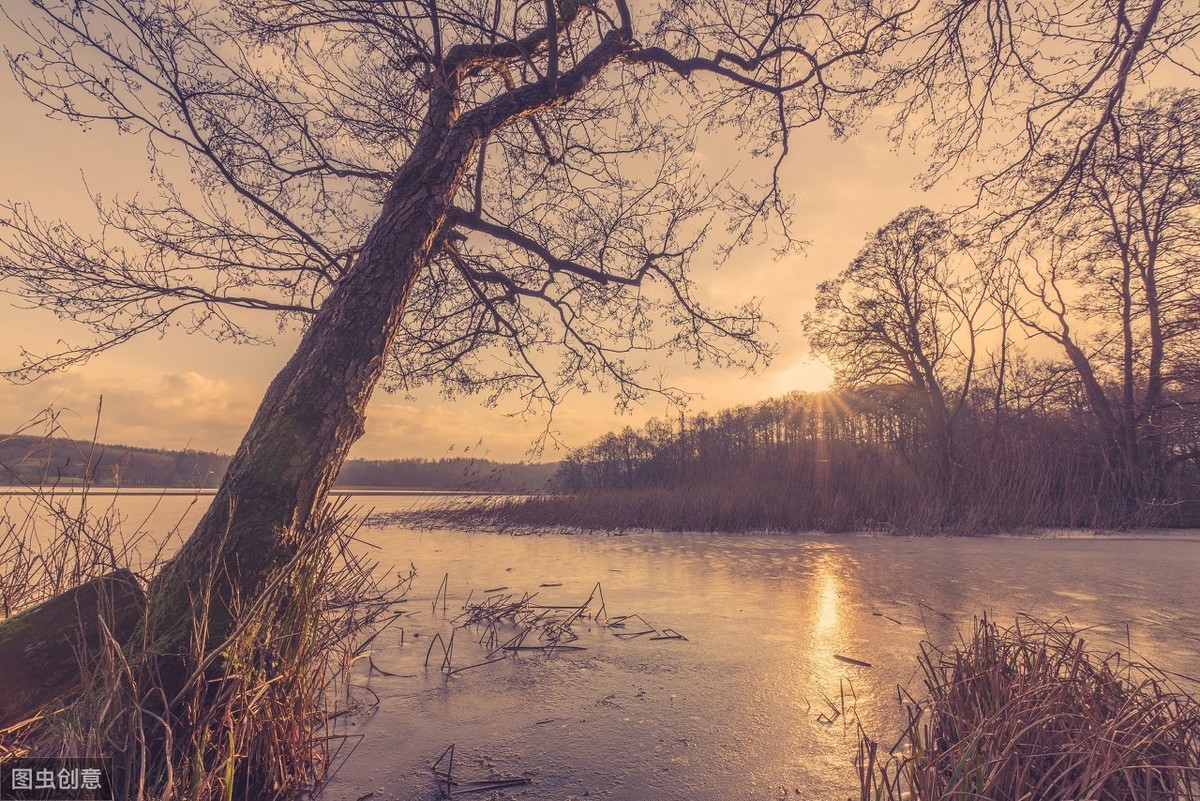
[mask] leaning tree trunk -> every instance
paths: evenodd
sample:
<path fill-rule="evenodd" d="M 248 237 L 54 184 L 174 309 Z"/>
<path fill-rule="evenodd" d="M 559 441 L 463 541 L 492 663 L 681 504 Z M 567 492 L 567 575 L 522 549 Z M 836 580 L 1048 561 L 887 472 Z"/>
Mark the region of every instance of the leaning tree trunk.
<path fill-rule="evenodd" d="M 352 443 L 362 435 L 366 403 L 383 370 L 387 352 L 398 331 L 407 296 L 418 274 L 426 267 L 442 233 L 455 192 L 479 142 L 508 121 L 576 94 L 632 43 L 630 29 L 610 30 L 601 42 L 569 70 L 500 95 L 458 117 L 457 75 L 431 75 L 429 108 L 425 125 L 409 157 L 397 172 L 379 215 L 354 265 L 322 305 L 292 358 L 271 384 L 226 473 L 211 506 L 181 550 L 156 577 L 150 587 L 146 642 L 169 691 L 185 677 L 174 673 L 171 663 L 183 668 L 195 622 L 207 618 L 206 645 L 221 643 L 231 631 L 234 599 L 255 599 L 273 569 L 292 556 L 300 533 L 323 504 Z"/>
<path fill-rule="evenodd" d="M 395 337 L 408 294 L 418 273 L 426 266 L 445 221 L 451 199 L 475 144 L 464 135 L 449 139 L 426 135 L 396 176 L 381 211 L 354 264 L 319 309 L 291 359 L 272 382 L 221 483 L 212 504 L 189 539 L 154 579 L 150 587 L 146 642 L 168 694 L 181 688 L 195 621 L 206 620 L 206 645 L 220 644 L 232 631 L 234 603 L 256 597 L 268 576 L 294 554 L 299 537 L 323 504 L 352 444 L 363 434 L 365 406 L 383 370 L 385 357 Z"/>

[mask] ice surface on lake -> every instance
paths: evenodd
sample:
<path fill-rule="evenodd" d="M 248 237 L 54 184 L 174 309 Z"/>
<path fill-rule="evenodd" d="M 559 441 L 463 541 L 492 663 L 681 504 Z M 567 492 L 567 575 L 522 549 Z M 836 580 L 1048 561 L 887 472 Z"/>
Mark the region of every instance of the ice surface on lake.
<path fill-rule="evenodd" d="M 341 732 L 361 739 L 321 797 L 327 799 L 435 799 L 438 793 L 429 766 L 451 743 L 456 744 L 455 774 L 466 780 L 499 775 L 528 776 L 528 786 L 464 797 L 644 801 L 725 801 L 729 799 L 843 799 L 853 794 L 857 723 L 889 746 L 896 733 L 896 684 L 915 686 L 915 656 L 921 639 L 947 644 L 982 611 L 1006 621 L 1019 611 L 1096 627 L 1087 640 L 1097 647 L 1127 647 L 1181 674 L 1200 672 L 1200 544 L 1194 534 L 1156 538 L 941 539 L 828 536 L 746 536 L 658 534 L 512 536 L 389 528 L 363 530 L 380 561 L 419 570 L 406 610 L 404 647 L 397 627 L 374 642 L 373 663 L 398 677 L 368 676 L 364 660 L 358 678 L 381 698 L 374 717 L 344 724 Z M 576 626 L 584 651 L 522 655 L 448 677 L 422 665 L 432 635 L 448 636 L 469 592 L 506 587 L 500 594 L 537 592 L 539 603 L 581 603 L 600 581 L 610 615 L 638 613 L 654 626 L 678 630 L 688 641 L 622 638 L 587 622 Z M 186 498 L 127 497 L 118 502 L 132 524 L 191 527 L 208 498 L 185 511 Z M 456 635 L 454 661 L 458 667 L 479 661 L 484 653 L 467 630 Z M 368 497 L 362 505 L 387 510 L 422 502 L 411 497 Z M 448 615 L 430 609 L 445 574 L 449 576 Z M 872 664 L 865 668 L 834 658 L 836 654 Z"/>
<path fill-rule="evenodd" d="M 1200 662 L 1199 543 L 1190 539 L 963 539 L 655 534 L 506 536 L 445 531 L 413 532 L 395 527 L 365 532 L 385 559 L 418 566 L 402 649 L 398 632 L 386 634 L 372 657 L 383 670 L 415 678 L 372 677 L 368 683 L 383 699 L 375 717 L 345 730 L 364 738 L 322 797 L 355 799 L 374 790 L 375 798 L 432 799 L 438 795 L 428 766 L 451 743 L 456 744 L 456 774 L 466 779 L 525 774 L 533 783 L 498 796 L 527 799 L 609 798 L 636 801 L 805 798 L 840 799 L 855 793 L 853 762 L 858 723 L 889 746 L 897 734 L 896 684 L 915 685 L 915 654 L 922 638 L 948 644 L 983 611 L 1005 620 L 1021 611 L 1097 628 L 1087 638 L 1098 647 L 1131 647 L 1172 670 L 1195 673 Z M 681 631 L 687 642 L 619 638 L 597 626 L 578 626 L 586 652 L 524 655 L 449 677 L 422 668 L 431 635 L 448 635 L 468 593 L 504 587 L 500 594 L 532 592 L 545 604 L 580 603 L 599 580 L 610 614 L 639 613 L 654 626 Z M 455 637 L 455 665 L 473 664 L 485 654 L 464 630 Z M 431 613 L 431 601 L 449 574 L 449 614 Z M 871 663 L 867 669 L 834 658 L 835 654 Z"/>

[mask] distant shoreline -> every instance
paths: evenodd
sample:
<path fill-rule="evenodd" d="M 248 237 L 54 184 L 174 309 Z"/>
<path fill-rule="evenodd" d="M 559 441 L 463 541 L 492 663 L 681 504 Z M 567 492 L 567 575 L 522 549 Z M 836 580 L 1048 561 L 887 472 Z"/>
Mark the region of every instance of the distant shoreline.
<path fill-rule="evenodd" d="M 216 494 L 216 488 L 202 488 L 198 489 L 177 487 L 156 488 L 150 487 L 123 488 L 117 487 L 91 487 L 85 491 L 75 485 L 50 489 L 28 488 L 16 486 L 0 486 L 0 496 L 70 495 L 127 496 L 211 496 Z M 484 496 L 513 495 L 518 493 L 412 488 L 356 487 L 338 487 L 330 491 L 330 496 L 412 496 L 427 495 L 450 496 Z"/>

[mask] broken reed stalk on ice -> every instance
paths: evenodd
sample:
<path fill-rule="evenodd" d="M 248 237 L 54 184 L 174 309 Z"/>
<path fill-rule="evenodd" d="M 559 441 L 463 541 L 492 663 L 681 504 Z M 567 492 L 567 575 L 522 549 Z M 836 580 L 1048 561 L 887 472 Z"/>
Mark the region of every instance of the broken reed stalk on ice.
<path fill-rule="evenodd" d="M 441 672 L 452 675 L 501 661 L 508 655 L 526 652 L 586 651 L 586 646 L 575 644 L 579 637 L 575 627 L 583 621 L 591 621 L 622 639 L 631 639 L 647 635 L 652 640 L 687 640 L 682 634 L 671 628 L 656 628 L 638 614 L 614 616 L 609 614 L 601 585 L 598 581 L 582 603 L 548 604 L 539 602 L 537 592 L 518 595 L 505 592 L 509 587 L 496 587 L 484 590 L 479 601 L 472 590 L 463 604 L 461 613 L 453 619 L 454 627 L 448 640 L 439 633 L 433 636 L 427 650 L 424 665 L 427 670 L 436 661 Z M 470 629 L 477 634 L 477 643 L 486 650 L 482 661 L 459 667 L 454 666 L 454 640 L 459 629 Z M 435 612 L 439 598 L 444 604 L 448 577 L 444 579 L 433 604 Z M 561 587 L 556 582 L 541 587 Z M 435 658 L 435 647 L 441 658 L 439 663 Z"/>

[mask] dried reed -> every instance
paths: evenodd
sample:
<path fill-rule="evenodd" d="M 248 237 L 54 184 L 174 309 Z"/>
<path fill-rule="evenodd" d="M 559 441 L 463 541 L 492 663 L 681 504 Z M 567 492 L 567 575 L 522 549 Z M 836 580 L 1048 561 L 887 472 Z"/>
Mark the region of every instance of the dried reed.
<path fill-rule="evenodd" d="M 71 452 L 64 457 L 84 463 L 82 483 L 60 486 L 55 475 L 41 474 L 39 483 L 31 485 L 19 479 L 23 472 L 16 465 L 0 464 L 0 473 L 19 494 L 6 495 L 0 507 L 0 620 L 121 567 L 144 567 L 160 557 L 159 547 L 150 547 L 144 531 L 125 532 L 123 521 L 112 503 L 98 503 L 91 493 L 93 471 L 86 466 L 96 457 L 94 441 L 79 443 L 69 440 L 54 411 L 45 411 L 0 441 L 29 438 L 32 443 L 28 448 L 30 458 L 46 443 L 56 439 L 60 443 L 70 442 Z"/>
<path fill-rule="evenodd" d="M 986 618 L 976 621 L 970 640 L 948 650 L 923 645 L 919 661 L 929 699 L 905 702 L 908 722 L 901 739 L 890 752 L 881 752 L 878 742 L 863 736 L 856 761 L 862 801 L 963 801 L 979 799 L 994 801 L 1191 801 L 1200 797 L 1200 702 L 1165 673 L 1121 654 L 1089 652 L 1079 634 L 1065 622 L 1049 623 L 1023 617 L 1007 629 Z"/>

